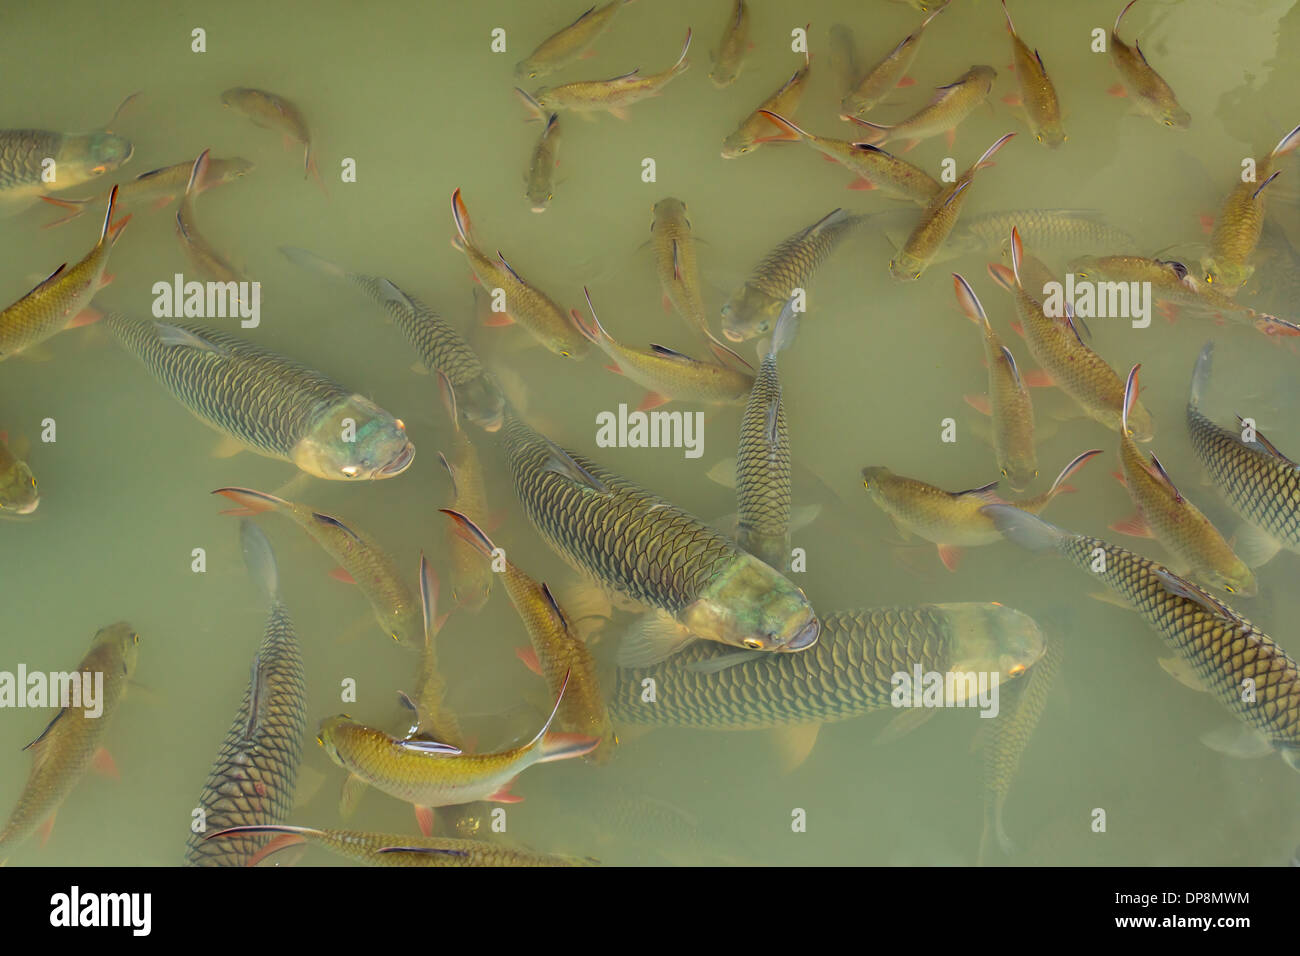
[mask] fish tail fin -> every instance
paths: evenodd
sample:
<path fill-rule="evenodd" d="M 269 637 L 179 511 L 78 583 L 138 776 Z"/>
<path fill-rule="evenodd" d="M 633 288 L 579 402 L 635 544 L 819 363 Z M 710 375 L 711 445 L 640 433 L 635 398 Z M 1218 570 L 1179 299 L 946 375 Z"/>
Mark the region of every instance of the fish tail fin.
<path fill-rule="evenodd" d="M 1017 133 L 1011 132 L 1002 136 L 987 149 L 973 166 L 973 170 L 978 170 L 993 165 L 988 161 Z"/>
<path fill-rule="evenodd" d="M 92 200 L 88 199 L 71 199 L 42 195 L 40 199 L 45 202 L 64 209 L 71 210 L 69 214 L 46 224 L 42 227 L 48 229 L 75 219 L 87 211 L 87 207 Z"/>
<path fill-rule="evenodd" d="M 795 141 L 808 138 L 808 134 L 788 119 L 774 112 L 764 109 L 758 111 L 781 132 L 777 135 L 763 138 L 762 142 L 775 141 Z"/>
<path fill-rule="evenodd" d="M 1212 368 L 1214 341 L 1210 341 L 1205 344 L 1198 357 L 1192 377 L 1189 391 L 1188 404 L 1190 408 L 1197 408 L 1205 387 L 1208 383 Z"/>
<path fill-rule="evenodd" d="M 531 94 L 519 87 L 515 87 L 514 90 L 530 113 L 530 121 L 540 121 L 546 117 L 546 111 Z"/>
<path fill-rule="evenodd" d="M 965 278 L 959 274 L 953 273 L 954 287 L 958 303 L 962 310 L 971 320 L 987 331 L 990 327 L 990 323 L 980 301 Z"/>
<path fill-rule="evenodd" d="M 688 27 L 683 47 L 678 59 L 672 67 L 670 72 L 676 74 L 685 70 L 689 65 L 687 61 L 687 56 L 691 42 L 692 36 L 692 29 Z"/>
<path fill-rule="evenodd" d="M 119 186 L 115 185 L 111 190 L 98 244 L 102 245 L 107 241 L 110 245 L 115 243 L 123 230 L 131 218 L 129 214 L 116 222 L 111 221 L 116 207 Z"/>
<path fill-rule="evenodd" d="M 1002 0 L 1002 6 L 1006 21 L 1008 31 L 1012 36 L 1016 36 L 1016 31 L 1010 14 L 1006 4 L 1006 0 Z"/>
<path fill-rule="evenodd" d="M 420 557 L 420 589 L 423 624 L 426 637 L 426 641 L 439 630 L 443 622 L 439 620 L 437 612 L 440 583 L 438 578 L 422 550 Z"/>
<path fill-rule="evenodd" d="M 1015 283 L 1014 276 L 1010 269 L 1000 263 L 990 263 L 987 267 L 988 274 L 994 282 L 1004 289 L 1010 291 L 1015 291 Z"/>
<path fill-rule="evenodd" d="M 1013 506 L 1004 504 L 990 504 L 979 509 L 992 520 L 997 530 L 1010 540 L 1030 551 L 1041 551 L 1056 550 L 1068 536 L 1066 532 L 1034 515 Z"/>
<path fill-rule="evenodd" d="M 239 487 L 223 487 L 212 492 L 212 494 L 219 494 L 238 504 L 244 509 L 243 513 L 250 515 L 257 514 L 287 506 L 288 502 L 273 495 L 247 488 Z"/>
<path fill-rule="evenodd" d="M 257 524 L 245 518 L 240 521 L 241 549 L 251 576 L 265 594 L 273 603 L 279 601 L 278 569 L 274 553 L 267 537 Z"/>
<path fill-rule="evenodd" d="M 1011 241 L 1011 251 L 1012 271 L 1016 287 L 1023 290 L 1020 273 L 1020 265 L 1023 258 L 1023 247 L 1019 232 L 1017 227 L 1013 227 Z"/>
<path fill-rule="evenodd" d="M 1271 157 L 1275 158 L 1290 152 L 1300 146 L 1300 126 L 1297 126 L 1284 136 L 1279 142 L 1272 152 Z"/>
<path fill-rule="evenodd" d="M 936 9 L 923 21 L 918 30 L 918 33 L 926 28 L 930 22 L 947 8 L 948 3 L 945 3 Z"/>
<path fill-rule="evenodd" d="M 1128 11 L 1138 0 L 1129 0 L 1129 3 L 1121 10 L 1114 23 L 1112 34 L 1117 35 L 1120 22 Z"/>
<path fill-rule="evenodd" d="M 458 401 L 454 387 L 446 373 L 439 369 L 437 373 L 437 379 L 440 398 L 442 404 L 456 430 L 459 431 L 459 424 Z"/>
<path fill-rule="evenodd" d="M 199 195 L 204 189 L 204 185 L 208 177 L 210 162 L 210 149 L 205 149 L 195 160 L 185 191 L 186 196 Z"/>
<path fill-rule="evenodd" d="M 542 755 L 538 762 L 549 762 L 583 756 L 595 750 L 601 742 L 601 738 L 593 736 L 571 733 L 549 733 L 542 739 L 541 746 Z"/>
<path fill-rule="evenodd" d="M 471 245 L 471 236 L 472 226 L 467 208 L 461 194 L 461 189 L 457 186 L 452 195 L 452 202 L 453 220 L 462 243 L 466 246 Z"/>
<path fill-rule="evenodd" d="M 799 326 L 799 316 L 793 309 L 793 298 L 784 305 L 775 325 L 771 342 L 767 354 L 776 355 L 783 351 L 794 339 Z"/>
<path fill-rule="evenodd" d="M 341 277 L 346 275 L 342 267 L 327 259 L 317 254 L 299 247 L 287 246 L 282 246 L 278 249 L 289 261 L 296 265 L 334 276 Z"/>
<path fill-rule="evenodd" d="M 495 545 L 482 529 L 473 521 L 462 513 L 449 509 L 440 509 L 441 512 L 451 518 L 460 536 L 473 546 L 486 557 L 490 557 L 496 549 Z"/>
<path fill-rule="evenodd" d="M 305 146 L 304 162 L 305 170 L 305 179 L 309 174 L 324 196 L 329 197 L 329 193 L 316 161 L 312 148 L 312 144 L 309 141 Z"/>
<path fill-rule="evenodd" d="M 599 347 L 605 344 L 615 344 L 615 340 L 604 328 L 600 322 L 593 306 L 588 289 L 584 285 L 584 293 L 592 319 L 592 323 L 589 327 L 576 310 L 571 310 L 571 316 L 580 333 L 592 343 Z"/>
<path fill-rule="evenodd" d="M 1102 449 L 1093 449 L 1080 454 L 1068 463 L 1060 472 L 1047 492 L 1046 497 L 1048 502 L 1058 494 L 1073 490 L 1066 482 L 1095 456 L 1102 453 Z"/>
<path fill-rule="evenodd" d="M 140 92 L 137 91 L 124 98 L 115 110 L 109 121 L 104 127 L 104 131 L 111 133 L 113 127 L 121 116 L 127 110 L 128 106 L 140 96 Z"/>
<path fill-rule="evenodd" d="M 1121 434 L 1125 436 L 1129 435 L 1128 418 L 1133 408 L 1136 404 L 1139 390 L 1138 376 L 1141 365 L 1137 364 L 1130 369 L 1125 384 L 1121 414 Z"/>
<path fill-rule="evenodd" d="M 893 127 L 874 123 L 849 115 L 842 116 L 868 130 L 868 136 L 864 141 L 867 145 L 878 146 L 887 139 Z"/>

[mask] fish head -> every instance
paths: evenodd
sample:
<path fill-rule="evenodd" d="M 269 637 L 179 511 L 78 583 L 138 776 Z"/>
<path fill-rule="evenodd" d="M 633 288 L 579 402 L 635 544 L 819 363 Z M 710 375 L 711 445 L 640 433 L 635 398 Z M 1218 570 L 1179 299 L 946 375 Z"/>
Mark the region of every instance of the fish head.
<path fill-rule="evenodd" d="M 35 511 L 39 504 L 39 494 L 36 480 L 27 464 L 22 461 L 16 461 L 0 478 L 0 517 L 29 514 Z"/>
<path fill-rule="evenodd" d="M 676 615 L 678 622 L 697 637 L 751 650 L 775 652 L 793 652 L 805 650 L 816 644 L 820 631 L 820 623 L 802 590 L 797 587 L 768 565 L 747 554 L 742 554 L 715 578 L 702 595 Z"/>
<path fill-rule="evenodd" d="M 687 214 L 687 206 L 685 202 L 677 198 L 670 197 L 657 201 L 652 208 L 653 219 L 652 224 L 652 232 L 660 224 L 674 223 L 679 222 L 690 228 L 690 224 Z"/>
<path fill-rule="evenodd" d="M 209 187 L 218 183 L 223 184 L 231 182 L 243 177 L 253 170 L 256 166 L 253 162 L 241 157 L 209 160 L 207 183 Z"/>
<path fill-rule="evenodd" d="M 406 433 L 404 424 L 363 396 L 355 394 L 327 411 L 308 435 L 293 447 L 291 458 L 300 469 L 317 477 L 332 480 L 376 480 L 394 477 L 406 470 L 414 459 L 415 449 Z"/>
<path fill-rule="evenodd" d="M 720 156 L 725 159 L 736 158 L 753 150 L 758 144 L 742 130 L 736 130 L 724 140 Z"/>
<path fill-rule="evenodd" d="M 787 301 L 774 297 L 750 284 L 746 284 L 721 308 L 721 321 L 723 334 L 729 340 L 737 343 L 771 333 Z"/>
<path fill-rule="evenodd" d="M 502 427 L 504 415 L 505 398 L 499 387 L 486 374 L 457 388 L 456 397 L 458 407 L 466 419 L 489 432 L 496 432 Z"/>
<path fill-rule="evenodd" d="M 474 555 L 476 571 L 457 578 L 451 590 L 453 600 L 459 608 L 473 612 L 480 610 L 486 603 L 490 595 L 492 574 L 477 573 L 477 569 L 483 566 L 482 559 Z"/>
<path fill-rule="evenodd" d="M 112 673 L 129 679 L 135 672 L 138 659 L 138 647 L 141 637 L 128 622 L 120 621 L 100 629 L 93 638 L 91 655 L 98 659 L 97 666 L 110 669 Z"/>
<path fill-rule="evenodd" d="M 1208 257 L 1201 262 L 1205 283 L 1230 296 L 1249 280 L 1256 268 L 1252 265 L 1225 262 L 1220 263 L 1213 257 Z"/>
<path fill-rule="evenodd" d="M 901 249 L 889 264 L 889 270 L 892 277 L 899 281 L 914 281 L 920 278 L 927 262 Z"/>
<path fill-rule="evenodd" d="M 865 489 L 873 499 L 879 499 L 884 492 L 885 488 L 893 475 L 891 470 L 883 466 L 867 466 L 862 469 L 862 475 Z"/>
<path fill-rule="evenodd" d="M 221 94 L 220 100 L 225 107 L 235 109 L 246 109 L 248 103 L 257 97 L 259 91 L 249 88 L 238 87 L 228 89 Z"/>
<path fill-rule="evenodd" d="M 1024 492 L 1037 478 L 1039 473 L 1035 459 L 1014 458 L 1006 462 L 1000 470 L 1001 477 L 1014 492 Z"/>
<path fill-rule="evenodd" d="M 1235 596 L 1253 597 L 1259 592 L 1254 574 L 1247 565 L 1234 555 L 1233 560 L 1226 569 L 1209 569 L 1202 572 L 1206 582 L 1215 587 Z"/>
<path fill-rule="evenodd" d="M 113 171 L 131 159 L 134 150 L 132 142 L 119 135 L 105 131 L 96 132 L 69 137 L 61 153 L 64 166 L 75 166 L 83 182 Z M 61 183 L 65 175 L 62 167 L 59 172 Z"/>
<path fill-rule="evenodd" d="M 949 654 L 948 671 L 956 673 L 998 673 L 1000 682 L 1011 680 L 1023 674 L 1042 657 L 1046 649 L 1045 638 L 1037 623 L 1023 612 L 995 603 L 956 603 L 940 605 L 948 622 Z"/>
<path fill-rule="evenodd" d="M 332 761 L 338 765 L 346 768 L 347 766 L 340 754 L 339 749 L 348 731 L 355 726 L 355 722 L 347 714 L 341 714 L 322 719 L 318 726 L 317 741 Z"/>
<path fill-rule="evenodd" d="M 526 194 L 526 199 L 531 203 L 531 210 L 535 213 L 542 213 L 546 211 L 553 197 L 553 190 L 547 177 L 539 177 L 537 182 L 530 182 Z"/>
<path fill-rule="evenodd" d="M 1053 150 L 1057 149 L 1069 139 L 1062 126 L 1059 122 L 1054 122 L 1042 128 L 1037 132 L 1035 137 L 1037 142 Z"/>
<path fill-rule="evenodd" d="M 966 77 L 969 81 L 977 85 L 982 85 L 986 91 L 991 91 L 993 84 L 997 77 L 997 73 L 995 69 L 990 66 L 984 65 L 975 65 L 967 72 Z"/>
<path fill-rule="evenodd" d="M 1189 129 L 1191 120 L 1190 114 L 1176 102 L 1171 102 L 1170 104 L 1160 109 L 1157 115 L 1158 120 L 1167 127 L 1178 129 Z"/>
<path fill-rule="evenodd" d="M 542 66 L 530 58 L 518 62 L 515 67 L 514 72 L 515 78 L 522 81 L 529 80 L 534 80 L 547 74 L 547 72 Z"/>

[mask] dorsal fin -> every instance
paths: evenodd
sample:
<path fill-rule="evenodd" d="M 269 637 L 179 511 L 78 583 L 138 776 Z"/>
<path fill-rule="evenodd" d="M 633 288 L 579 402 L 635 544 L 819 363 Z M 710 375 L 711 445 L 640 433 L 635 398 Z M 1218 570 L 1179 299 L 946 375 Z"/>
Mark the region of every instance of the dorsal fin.
<path fill-rule="evenodd" d="M 364 543 L 359 535 L 338 519 L 332 516 L 313 511 L 311 514 L 312 518 L 321 523 L 338 529 L 342 531 L 360 545 Z"/>

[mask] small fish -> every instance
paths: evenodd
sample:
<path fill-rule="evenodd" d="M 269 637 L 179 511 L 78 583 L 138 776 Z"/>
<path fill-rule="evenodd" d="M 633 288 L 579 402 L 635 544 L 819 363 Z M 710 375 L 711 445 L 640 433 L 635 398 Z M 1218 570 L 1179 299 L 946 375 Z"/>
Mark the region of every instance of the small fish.
<path fill-rule="evenodd" d="M 222 104 L 246 116 L 257 126 L 280 131 L 286 138 L 286 142 L 294 141 L 304 146 L 304 177 L 314 176 L 323 191 L 324 187 L 312 150 L 312 136 L 305 118 L 297 106 L 281 96 L 257 89 L 236 87 L 224 91 L 221 96 Z"/>
<path fill-rule="evenodd" d="M 954 284 L 958 301 L 966 315 L 981 328 L 988 375 L 988 410 L 993 422 L 994 448 L 1002 477 L 1015 492 L 1023 492 L 1039 476 L 1034 433 L 1034 416 L 1032 402 L 1013 355 L 993 329 L 980 302 L 964 277 L 954 273 Z"/>
<path fill-rule="evenodd" d="M 54 189 L 61 190 L 74 188 L 113 171 L 129 161 L 133 154 L 133 143 L 110 130 L 118 118 L 138 94 L 132 94 L 122 102 L 104 128 L 81 134 L 68 134 L 46 130 L 20 129 L 0 130 L 0 215 L 16 214 L 51 189 L 47 180 L 47 160 L 54 160 Z"/>
<path fill-rule="evenodd" d="M 16 444 L 11 448 L 7 435 L 0 431 L 0 517 L 31 514 L 38 508 L 40 499 L 36 480 L 29 466 L 23 458 L 26 452 Z"/>
<path fill-rule="evenodd" d="M 925 29 L 934 18 L 945 9 L 946 5 L 935 8 L 916 30 L 904 38 L 881 60 L 860 76 L 853 88 L 843 95 L 840 105 L 842 119 L 860 118 L 866 115 L 897 87 L 909 84 L 905 76 L 919 50 L 919 44 Z"/>
<path fill-rule="evenodd" d="M 439 460 L 448 475 L 452 492 L 449 507 L 482 523 L 487 523 L 488 507 L 483 470 L 477 451 L 469 437 L 458 425 L 457 400 L 454 390 L 445 377 L 440 377 L 439 384 L 443 405 L 453 424 L 450 457 L 439 452 Z M 473 543 L 448 528 L 447 539 L 453 569 L 452 582 L 452 597 L 459 607 L 472 611 L 480 610 L 487 602 L 495 575 L 490 567 L 479 558 Z"/>
<path fill-rule="evenodd" d="M 176 215 L 176 232 L 183 250 L 195 269 L 215 281 L 225 283 L 245 281 L 244 275 L 213 247 L 198 229 L 194 220 L 193 199 L 207 188 L 210 164 L 209 151 L 205 149 L 193 164 L 190 177 Z"/>
<path fill-rule="evenodd" d="M 632 0 L 613 0 L 605 5 L 591 7 L 572 23 L 543 40 L 528 57 L 516 64 L 515 77 L 521 80 L 537 79 L 558 71 L 578 60 L 586 57 L 591 46 L 609 27 L 622 6 Z"/>
<path fill-rule="evenodd" d="M 1256 164 L 1255 181 L 1239 182 L 1224 204 L 1211 235 L 1211 254 L 1201 262 L 1206 282 L 1216 285 L 1226 296 L 1234 295 L 1254 273 L 1255 267 L 1248 263 L 1258 243 L 1263 229 L 1264 213 L 1263 197 L 1266 187 L 1281 173 L 1272 169 L 1274 161 L 1300 147 L 1300 125 L 1284 136 L 1270 154 Z"/>
<path fill-rule="evenodd" d="M 686 58 L 692 32 L 688 29 L 681 53 L 675 64 L 663 72 L 642 77 L 638 70 L 606 80 L 574 82 L 550 88 L 543 88 L 530 95 L 521 89 L 515 88 L 527 107 L 540 119 L 554 112 L 572 111 L 581 114 L 592 112 L 608 112 L 620 119 L 627 119 L 626 108 L 636 102 L 659 94 L 668 83 L 687 69 L 689 64 Z"/>
<path fill-rule="evenodd" d="M 846 97 L 857 85 L 862 75 L 857 59 L 856 48 L 852 29 L 844 24 L 836 23 L 831 26 L 829 33 L 829 49 L 830 69 L 834 82 L 835 95 L 841 98 Z"/>
<path fill-rule="evenodd" d="M 852 215 L 843 209 L 835 209 L 816 222 L 783 240 L 760 261 L 744 284 L 723 306 L 721 312 L 723 335 L 732 342 L 741 342 L 770 332 L 796 288 L 804 288 L 817 269 L 852 230 L 867 221 L 866 217 Z"/>
<path fill-rule="evenodd" d="M 85 257 L 70 268 L 63 264 L 20 299 L 0 312 L 0 361 L 14 356 L 41 343 L 67 328 L 94 322 L 99 318 L 98 313 L 89 309 L 91 301 L 100 288 L 107 283 L 106 270 L 111 250 L 132 216 L 128 215 L 116 222 L 112 221 L 118 189 L 111 190 L 99 240 Z"/>
<path fill-rule="evenodd" d="M 560 730 L 596 737 L 601 744 L 587 756 L 590 763 L 607 763 L 613 756 L 619 741 L 607 713 L 596 662 L 582 640 L 571 629 L 567 615 L 544 583 L 539 583 L 502 556 L 504 552 L 468 517 L 452 509 L 442 509 L 465 539 L 473 545 L 485 565 L 499 559 L 504 561 L 502 576 L 508 596 L 524 624 L 531 643 L 532 657 L 524 662 L 546 680 L 553 696 L 559 698 L 567 680 L 568 684 L 557 718 Z"/>
<path fill-rule="evenodd" d="M 805 50 L 805 62 L 784 84 L 745 117 L 738 126 L 724 141 L 721 153 L 723 159 L 735 158 L 750 152 L 767 142 L 773 141 L 771 123 L 765 112 L 792 116 L 802 99 L 810 73 L 810 54 Z"/>
<path fill-rule="evenodd" d="M 332 761 L 375 788 L 423 809 L 487 800 L 503 803 L 520 802 L 508 789 L 516 777 L 533 764 L 584 756 L 600 744 L 599 737 L 554 733 L 549 731 L 564 697 L 560 697 L 545 724 L 532 740 L 523 746 L 496 753 L 468 754 L 448 745 L 415 738 L 398 739 L 357 722 L 344 715 L 326 718 L 319 725 L 317 739 Z"/>
<path fill-rule="evenodd" d="M 1131 235 L 1106 223 L 1102 213 L 1096 210 L 1068 209 L 1028 209 L 987 212 L 965 217 L 954 231 L 947 244 L 950 252 L 965 251 L 1009 252 L 1008 238 L 1013 227 L 1018 229 L 1025 243 L 1034 249 L 1065 251 L 1077 253 L 1112 248 L 1130 248 L 1136 244 Z"/>
<path fill-rule="evenodd" d="M 294 845 L 308 843 L 319 846 L 346 859 L 369 866 L 388 867 L 557 867 L 598 865 L 594 859 L 542 853 L 504 846 L 492 841 L 430 837 L 278 825 L 232 827 L 209 834 L 205 839 L 275 835 L 258 855 L 259 860 Z"/>
<path fill-rule="evenodd" d="M 282 824 L 292 810 L 306 724 L 305 673 L 294 626 L 280 595 L 277 565 L 269 541 L 257 525 L 245 519 L 240 522 L 241 548 L 251 576 L 270 606 L 265 632 L 251 668 L 250 682 L 235 718 L 221 746 L 197 804 L 203 811 L 204 830 L 188 834 L 185 857 L 186 866 L 246 866 L 265 842 L 252 836 L 208 843 L 205 832 L 236 826 Z"/>
<path fill-rule="evenodd" d="M 948 237 L 955 225 L 967 195 L 967 191 L 977 171 L 991 165 L 990 159 L 1016 134 L 1009 132 L 989 147 L 980 158 L 953 183 L 934 195 L 922 212 L 919 222 L 889 264 L 891 276 L 898 281 L 913 281 L 919 278 Z"/>
<path fill-rule="evenodd" d="M 904 536 L 915 534 L 937 545 L 940 559 L 950 571 L 955 571 L 963 555 L 963 548 L 991 544 L 1000 540 L 1000 534 L 982 508 L 988 504 L 1006 504 L 996 493 L 997 482 L 960 492 L 949 492 L 919 480 L 895 474 L 886 467 L 872 466 L 863 469 L 864 485 L 870 497 L 891 519 Z M 1015 502 L 1016 507 L 1033 514 L 1041 513 L 1059 494 L 1075 491 L 1067 481 L 1092 458 L 1101 452 L 1098 448 L 1079 455 L 1065 466 L 1047 491 Z"/>
<path fill-rule="evenodd" d="M 458 749 L 466 749 L 465 736 L 458 717 L 447 704 L 446 684 L 438 664 L 437 637 L 447 617 L 438 615 L 439 581 L 423 552 L 419 565 L 423 632 L 420 669 L 414 697 L 399 694 L 399 698 L 413 713 L 414 720 L 409 736 L 445 742 Z"/>
<path fill-rule="evenodd" d="M 658 202 L 654 205 L 650 240 L 656 263 L 656 269 L 664 296 L 665 308 L 674 307 L 690 326 L 708 340 L 712 339 L 698 271 L 695 241 L 685 202 L 669 197 Z"/>
<path fill-rule="evenodd" d="M 1179 574 L 1188 574 L 1229 592 L 1250 596 L 1256 593 L 1256 582 L 1253 574 L 1209 520 L 1179 490 L 1153 453 L 1148 464 L 1127 429 L 1127 414 L 1137 397 L 1139 365 L 1135 365 L 1128 375 L 1125 391 L 1125 408 L 1120 430 L 1120 458 L 1125 485 L 1137 509 L 1136 514 L 1123 522 L 1111 525 L 1111 529 L 1125 534 L 1153 537 L 1179 561 Z"/>
<path fill-rule="evenodd" d="M 647 409 L 674 400 L 720 404 L 741 404 L 755 381 L 752 372 L 743 372 L 722 363 L 730 360 L 744 365 L 742 358 L 720 343 L 713 345 L 719 364 L 697 360 L 661 345 L 652 344 L 649 349 L 634 348 L 618 343 L 601 325 L 587 292 L 587 299 L 593 322 L 589 327 L 575 310 L 572 314 L 575 325 L 590 342 L 605 353 L 616 364 L 608 367 L 646 388 L 648 392 L 640 408 Z"/>
<path fill-rule="evenodd" d="M 588 349 L 588 343 L 570 321 L 566 313 L 541 291 L 523 280 L 498 251 L 496 259 L 489 258 L 474 242 L 468 211 L 458 188 L 452 193 L 452 211 L 457 233 L 452 245 L 464 253 L 477 280 L 486 289 L 501 289 L 505 292 L 506 317 L 525 328 L 554 354 L 577 359 L 584 357 Z"/>
<path fill-rule="evenodd" d="M 1300 466 L 1285 456 L 1256 429 L 1247 429 L 1240 418 L 1238 429 L 1227 429 L 1215 424 L 1200 409 L 1200 400 L 1209 382 L 1212 364 L 1213 342 L 1206 344 L 1199 356 L 1192 379 L 1186 412 L 1187 428 L 1194 454 L 1226 501 L 1247 522 L 1237 534 L 1236 550 L 1249 565 L 1257 567 L 1268 562 L 1282 547 L 1300 554 Z M 1243 439 L 1247 434 L 1255 440 L 1249 442 Z"/>
<path fill-rule="evenodd" d="M 1130 0 L 1117 17 L 1110 36 L 1110 51 L 1112 59 L 1121 75 L 1124 84 L 1119 89 L 1113 88 L 1111 92 L 1122 96 L 1126 88 L 1139 111 L 1167 127 L 1181 129 L 1189 128 L 1191 120 L 1189 113 L 1180 106 L 1171 88 L 1148 63 L 1137 40 L 1131 48 L 1119 38 L 1118 31 L 1120 21 L 1137 0 Z"/>
<path fill-rule="evenodd" d="M 786 139 L 801 140 L 822 154 L 840 163 L 859 176 L 849 189 L 867 189 L 880 188 L 883 192 L 926 205 L 945 187 L 925 171 L 875 146 L 819 136 L 805 132 L 786 118 L 766 110 L 759 110 L 781 133 L 770 138 L 776 140 Z"/>
<path fill-rule="evenodd" d="M 1015 73 L 1020 90 L 1019 103 L 1023 107 L 1028 125 L 1035 136 L 1035 141 L 1055 150 L 1068 139 L 1062 126 L 1060 106 L 1056 92 L 1037 49 L 1031 50 L 1018 35 L 1004 0 L 1002 4 L 1011 39 Z"/>
<path fill-rule="evenodd" d="M 988 268 L 993 280 L 1014 295 L 1026 342 L 1034 358 L 1056 384 L 1092 418 L 1111 430 L 1119 428 L 1123 404 L 1124 383 L 1115 371 L 1080 338 L 1068 308 L 1063 318 L 1047 317 L 1042 302 L 1022 283 L 1021 266 L 1025 256 L 1018 230 L 1012 229 L 1012 270 L 998 264 L 990 264 Z M 1129 420 L 1136 439 L 1145 443 L 1153 438 L 1153 424 L 1149 413 L 1139 401 L 1130 412 Z"/>
<path fill-rule="evenodd" d="M 33 751 L 32 767 L 15 807 L 0 833 L 0 866 L 11 851 L 38 829 L 48 836 L 59 808 L 92 763 L 113 772 L 112 760 L 101 746 L 107 731 L 133 677 L 137 665 L 140 636 L 128 623 L 118 622 L 98 630 L 89 651 L 76 668 L 85 683 L 102 679 L 102 697 L 95 702 L 98 713 L 93 713 L 81 704 L 90 705 L 84 697 L 68 706 L 62 706 L 40 735 L 23 749 Z"/>
<path fill-rule="evenodd" d="M 912 116 L 893 126 L 875 124 L 851 115 L 847 118 L 870 131 L 869 144 L 881 146 L 890 141 L 899 139 L 908 140 L 908 149 L 922 140 L 945 132 L 950 146 L 955 137 L 955 129 L 964 119 L 987 99 L 997 74 L 993 68 L 986 66 L 973 66 L 952 83 L 939 88 L 929 104 Z"/>
<path fill-rule="evenodd" d="M 228 513 L 253 515 L 273 511 L 287 517 L 301 528 L 336 561 L 345 578 L 356 584 L 369 602 L 381 630 L 398 643 L 414 648 L 423 645 L 423 634 L 415 599 L 395 564 L 378 542 L 336 517 L 319 512 L 306 505 L 285 500 L 264 492 L 238 487 L 225 487 L 212 491 L 240 505 L 242 509 Z"/>
<path fill-rule="evenodd" d="M 710 79 L 717 88 L 725 88 L 735 81 L 744 65 L 744 60 L 752 45 L 749 40 L 750 28 L 750 12 L 745 0 L 736 0 L 728 19 L 717 51 L 713 56 L 714 67 L 709 74 Z"/>
<path fill-rule="evenodd" d="M 525 194 L 531 205 L 532 211 L 536 213 L 544 213 L 553 197 L 555 170 L 558 165 L 559 135 L 560 131 L 558 114 L 552 113 L 548 118 L 542 134 L 534 148 L 526 180 Z"/>
<path fill-rule="evenodd" d="M 267 457 L 290 461 L 306 473 L 331 480 L 382 480 L 403 473 L 413 460 L 415 451 L 403 423 L 368 399 L 301 365 L 226 333 L 195 325 L 133 320 L 119 313 L 109 313 L 104 320 L 110 333 L 153 374 L 170 393 L 193 414 L 235 442 Z"/>
<path fill-rule="evenodd" d="M 997 505 L 988 507 L 987 514 L 1006 537 L 1030 551 L 1060 553 L 1093 581 L 1099 579 L 1137 610 L 1220 703 L 1275 748 L 1292 768 L 1300 771 L 1300 667 L 1267 635 L 1219 600 L 1155 562 L 1095 537 L 1070 533 L 1013 507 Z M 1252 694 L 1242 693 L 1245 686 L 1254 689 Z"/>
<path fill-rule="evenodd" d="M 134 179 L 118 185 L 118 204 L 128 207 L 148 203 L 155 209 L 163 208 L 178 196 L 184 193 L 193 173 L 193 162 L 186 162 L 145 172 Z M 198 192 L 234 181 L 246 175 L 255 168 L 253 162 L 237 157 L 226 159 L 209 159 L 206 181 L 201 183 Z M 89 207 L 107 199 L 112 188 L 100 196 L 84 199 L 63 198 L 46 195 L 40 196 L 40 200 L 71 211 L 59 219 L 46 224 L 43 228 L 49 228 L 63 224 L 79 217 L 88 211 Z"/>

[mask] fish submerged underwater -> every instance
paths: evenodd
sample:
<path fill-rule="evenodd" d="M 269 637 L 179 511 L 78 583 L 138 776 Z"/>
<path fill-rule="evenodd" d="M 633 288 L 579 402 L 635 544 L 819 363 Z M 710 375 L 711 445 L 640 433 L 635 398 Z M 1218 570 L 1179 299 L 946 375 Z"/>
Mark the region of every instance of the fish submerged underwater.
<path fill-rule="evenodd" d="M 77 71 L 50 71 L 27 18 L 7 29 L 11 93 L 0 115 L 0 537 L 0 803 L 0 863 L 23 866 L 363 866 L 826 865 L 1279 866 L 1297 841 L 1258 821 L 1293 821 L 1300 743 L 1300 423 L 1300 6 L 1141 1 L 613 0 L 394 5 L 373 22 L 338 0 L 313 5 L 313 37 L 254 25 L 265 12 L 241 0 L 221 9 L 240 40 L 156 0 L 143 0 L 141 35 L 87 16 L 60 17 L 60 47 Z"/>

